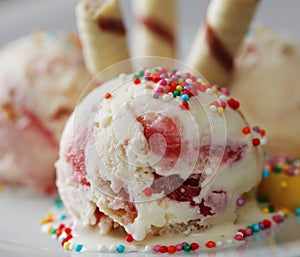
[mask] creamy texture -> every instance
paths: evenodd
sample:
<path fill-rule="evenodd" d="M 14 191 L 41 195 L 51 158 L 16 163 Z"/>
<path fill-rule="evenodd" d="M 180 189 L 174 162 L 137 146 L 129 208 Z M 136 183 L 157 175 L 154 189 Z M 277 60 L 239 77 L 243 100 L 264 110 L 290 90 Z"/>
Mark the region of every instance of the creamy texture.
<path fill-rule="evenodd" d="M 299 84 L 300 60 L 300 41 L 287 36 L 277 34 L 267 29 L 261 28 L 254 31 L 254 35 L 247 38 L 238 56 L 235 61 L 235 68 L 230 85 L 232 94 L 241 100 L 243 110 L 250 123 L 259 124 L 265 128 L 268 132 L 268 143 L 266 147 L 267 152 L 271 154 L 294 155 L 299 152 L 300 139 L 299 135 L 300 127 L 300 100 L 299 96 L 300 92 Z"/>
<path fill-rule="evenodd" d="M 262 150 L 260 146 L 253 146 L 253 138 L 261 138 L 257 132 L 251 132 L 246 135 L 242 133 L 243 128 L 248 126 L 244 118 L 236 108 L 231 104 L 234 100 L 221 91 L 204 83 L 194 81 L 195 88 L 189 90 L 193 93 L 188 102 L 188 110 L 182 108 L 182 100 L 167 93 L 156 95 L 161 82 L 147 79 L 146 75 L 139 84 L 129 76 L 117 78 L 105 83 L 88 95 L 75 111 L 67 123 L 61 140 L 60 157 L 57 163 L 57 185 L 64 204 L 71 214 L 77 226 L 89 224 L 100 226 L 100 233 L 104 233 L 111 227 L 120 226 L 137 241 L 141 241 L 149 234 L 181 233 L 186 234 L 197 233 L 202 230 L 217 224 L 227 223 L 232 224 L 236 219 L 237 199 L 252 189 L 259 183 L 262 164 Z M 216 102 L 223 102 L 228 104 L 224 111 L 214 112 L 212 105 Z M 164 90 L 170 87 L 169 83 Z"/>
<path fill-rule="evenodd" d="M 0 54 L 0 84 L 1 88 L 0 99 L 0 181 L 11 184 L 30 186 L 47 190 L 54 187 L 55 174 L 54 169 L 54 163 L 57 157 L 59 138 L 66 120 L 73 110 L 83 89 L 91 78 L 85 69 L 80 45 L 77 36 L 73 33 L 37 31 L 29 35 L 11 43 L 1 49 Z"/>
<path fill-rule="evenodd" d="M 77 245 L 83 245 L 83 251 L 90 252 L 109 252 L 114 253 L 118 252 L 117 247 L 121 245 L 125 247 L 124 252 L 146 252 L 150 253 L 155 251 L 156 246 L 171 246 L 180 245 L 184 242 L 189 244 L 196 243 L 200 246 L 199 251 L 207 250 L 224 251 L 228 248 L 233 251 L 237 250 L 240 254 L 243 249 L 250 247 L 252 243 L 257 241 L 257 239 L 271 241 L 278 236 L 282 227 L 275 222 L 272 217 L 275 213 L 269 214 L 264 214 L 258 206 L 254 198 L 247 201 L 243 207 L 237 210 L 239 217 L 235 223 L 227 222 L 220 224 L 201 232 L 187 235 L 183 234 L 169 234 L 162 236 L 158 236 L 148 235 L 142 242 L 136 241 L 126 241 L 126 233 L 122 230 L 116 229 L 111 231 L 104 235 L 100 236 L 97 227 L 77 227 L 76 231 L 68 241 L 68 243 L 63 245 L 64 249 L 74 251 Z M 67 236 L 64 231 L 61 235 L 54 236 L 51 232 L 51 228 L 55 229 L 64 223 L 66 230 L 73 227 L 72 224 L 73 222 L 67 214 L 65 209 L 59 209 L 54 208 L 49 210 L 53 218 L 53 220 L 43 225 L 41 228 L 45 233 L 52 234 L 52 237 L 59 239 L 61 243 Z M 240 229 L 245 229 L 250 225 L 266 222 L 268 220 L 271 228 L 263 227 L 260 232 L 256 232 L 253 238 L 244 237 L 244 240 L 236 240 L 235 237 Z M 61 216 L 67 216 L 61 221 Z M 213 241 L 213 245 L 208 243 Z"/>

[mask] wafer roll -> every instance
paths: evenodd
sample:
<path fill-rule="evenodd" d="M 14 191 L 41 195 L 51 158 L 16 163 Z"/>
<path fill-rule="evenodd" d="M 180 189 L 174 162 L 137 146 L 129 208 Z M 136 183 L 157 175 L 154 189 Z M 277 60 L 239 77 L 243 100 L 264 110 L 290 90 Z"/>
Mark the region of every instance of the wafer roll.
<path fill-rule="evenodd" d="M 91 74 L 95 75 L 111 65 L 125 59 L 129 59 L 128 47 L 126 37 L 126 33 L 118 0 L 83 0 L 76 6 L 76 12 L 77 24 L 81 41 L 83 46 L 83 52 L 87 68 Z"/>
<path fill-rule="evenodd" d="M 204 25 L 199 30 L 187 60 L 187 63 L 200 72 L 210 83 L 214 83 L 226 86 L 230 77 L 233 66 L 233 59 L 248 29 L 250 23 L 255 12 L 259 0 L 212 0 L 209 4 L 205 19 Z"/>
<path fill-rule="evenodd" d="M 161 56 L 175 58 L 176 54 L 176 43 L 175 45 L 176 37 L 175 33 L 176 31 L 176 11 L 175 0 L 132 0 L 132 6 L 135 19 L 135 23 L 133 31 L 133 56 Z"/>

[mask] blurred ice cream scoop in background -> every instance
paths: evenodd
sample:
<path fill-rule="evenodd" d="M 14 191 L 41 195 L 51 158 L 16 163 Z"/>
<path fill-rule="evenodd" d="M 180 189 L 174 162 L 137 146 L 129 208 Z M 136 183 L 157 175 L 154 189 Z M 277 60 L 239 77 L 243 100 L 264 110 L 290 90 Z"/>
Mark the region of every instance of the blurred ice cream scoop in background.
<path fill-rule="evenodd" d="M 58 144 L 61 132 L 66 120 L 72 111 L 85 86 L 90 80 L 90 76 L 86 70 L 84 64 L 79 39 L 74 33 L 43 31 L 36 31 L 9 44 L 0 50 L 0 86 L 1 90 L 0 97 L 0 181 L 9 184 L 27 186 L 33 188 L 39 188 L 45 191 L 53 191 L 55 178 L 54 163 L 58 155 Z"/>
<path fill-rule="evenodd" d="M 266 147 L 269 154 L 294 155 L 300 155 L 300 88 L 299 84 L 300 78 L 300 40 L 284 34 L 277 33 L 269 29 L 262 28 L 258 28 L 246 39 L 244 44 L 235 61 L 235 66 L 230 84 L 231 92 L 243 102 L 243 109 L 250 122 L 258 122 L 264 126 L 268 132 L 268 143 Z"/>

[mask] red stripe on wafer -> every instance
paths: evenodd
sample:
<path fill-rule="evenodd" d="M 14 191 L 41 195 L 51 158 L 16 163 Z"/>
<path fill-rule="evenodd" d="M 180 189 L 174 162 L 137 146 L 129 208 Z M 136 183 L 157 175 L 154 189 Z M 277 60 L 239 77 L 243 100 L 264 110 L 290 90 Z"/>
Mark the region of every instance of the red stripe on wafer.
<path fill-rule="evenodd" d="M 220 39 L 215 33 L 214 31 L 208 23 L 206 19 L 205 20 L 205 37 L 207 41 L 208 46 L 212 54 L 219 63 L 223 66 L 225 70 L 230 71 L 232 70 L 233 66 L 233 57 L 229 52 L 226 47 Z"/>
<path fill-rule="evenodd" d="M 123 35 L 127 34 L 126 33 L 125 27 L 123 21 L 118 19 L 106 17 L 99 17 L 98 20 L 98 27 L 102 30 L 118 34 Z"/>
<path fill-rule="evenodd" d="M 166 28 L 160 23 L 155 20 L 150 18 L 151 17 L 144 17 L 139 20 L 146 28 L 158 36 L 169 42 L 170 44 L 175 45 L 175 39 L 174 35 L 170 30 Z"/>

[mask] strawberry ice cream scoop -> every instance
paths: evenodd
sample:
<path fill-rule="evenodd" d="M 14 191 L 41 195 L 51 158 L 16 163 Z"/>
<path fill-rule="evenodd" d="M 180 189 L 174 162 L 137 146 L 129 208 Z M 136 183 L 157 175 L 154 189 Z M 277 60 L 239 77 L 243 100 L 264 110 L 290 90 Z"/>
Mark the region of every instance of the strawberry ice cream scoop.
<path fill-rule="evenodd" d="M 121 227 L 136 240 L 142 240 L 149 234 L 159 235 L 169 233 L 194 233 L 223 222 L 234 222 L 237 217 L 237 201 L 244 194 L 256 187 L 260 180 L 260 172 L 262 164 L 262 144 L 264 140 L 260 129 L 256 126 L 254 131 L 250 128 L 239 110 L 239 102 L 229 96 L 227 90 L 218 86 L 212 86 L 199 77 L 180 71 L 160 68 L 142 70 L 130 75 L 123 75 L 103 84 L 88 95 L 78 107 L 67 123 L 61 140 L 59 160 L 56 164 L 57 170 L 57 184 L 62 200 L 74 219 L 74 223 L 78 226 L 98 225 L 100 233 L 104 234 L 111 229 Z"/>
<path fill-rule="evenodd" d="M 83 89 L 91 78 L 85 69 L 80 45 L 77 36 L 71 33 L 38 31 L 11 43 L 1 49 L 0 54 L 0 85 L 1 89 L 0 98 L 0 182 L 15 185 L 19 185 L 46 190 L 54 189 L 55 183 L 55 173 L 54 164 L 58 155 L 59 138 L 66 120 L 72 112 Z"/>

